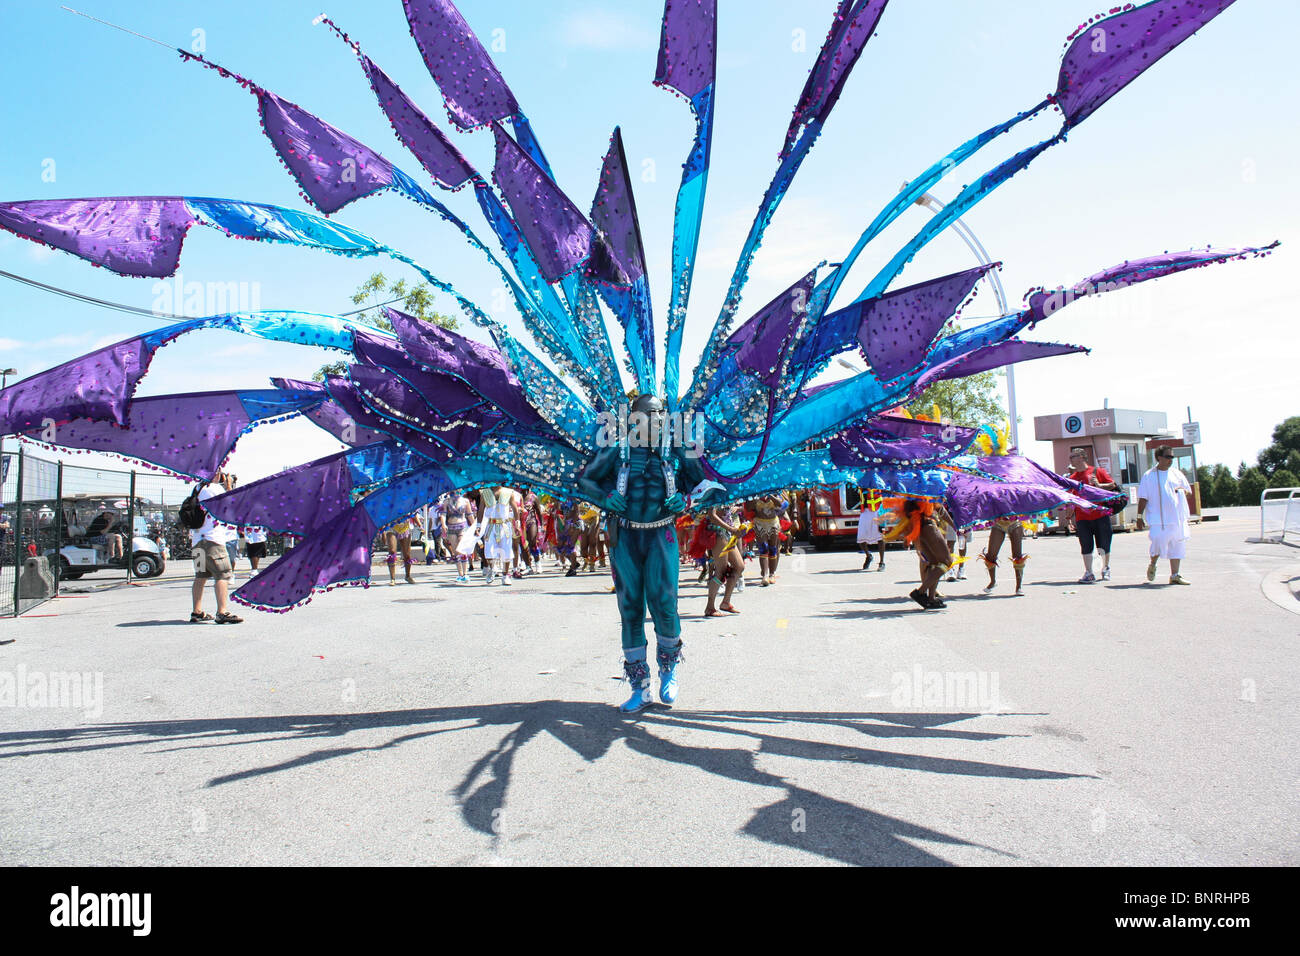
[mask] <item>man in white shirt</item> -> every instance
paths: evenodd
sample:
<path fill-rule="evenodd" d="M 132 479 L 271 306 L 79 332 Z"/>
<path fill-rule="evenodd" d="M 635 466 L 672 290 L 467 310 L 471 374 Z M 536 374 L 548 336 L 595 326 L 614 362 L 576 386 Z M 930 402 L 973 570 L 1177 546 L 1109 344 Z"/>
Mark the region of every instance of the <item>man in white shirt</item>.
<path fill-rule="evenodd" d="M 1160 446 L 1155 450 L 1156 466 L 1145 473 L 1139 483 L 1137 512 L 1138 529 L 1142 530 L 1144 525 L 1149 529 L 1150 557 L 1146 578 L 1148 582 L 1154 581 L 1159 557 L 1167 557 L 1170 564 L 1170 585 L 1190 585 L 1179 573 L 1180 563 L 1185 554 L 1186 543 L 1190 535 L 1189 520 L 1192 489 L 1182 471 L 1171 467 L 1174 457 L 1168 446 Z"/>
<path fill-rule="evenodd" d="M 872 562 L 871 547 L 877 547 L 879 554 L 878 570 L 883 572 L 885 564 L 884 541 L 879 525 L 879 517 L 877 511 L 880 505 L 880 499 L 874 496 L 865 501 L 858 521 L 856 539 L 859 547 L 865 554 L 862 570 L 868 570 Z"/>
<path fill-rule="evenodd" d="M 237 538 L 237 529 L 218 524 L 207 510 L 202 527 L 191 530 L 195 577 L 192 588 L 193 608 L 190 623 L 214 620 L 201 609 L 205 579 L 212 578 L 217 606 L 216 624 L 232 624 L 243 623 L 241 618 L 229 612 L 228 600 L 232 569 L 227 543 Z M 203 487 L 197 495 L 200 503 L 232 489 L 233 483 L 228 475 L 218 471 L 211 483 Z"/>

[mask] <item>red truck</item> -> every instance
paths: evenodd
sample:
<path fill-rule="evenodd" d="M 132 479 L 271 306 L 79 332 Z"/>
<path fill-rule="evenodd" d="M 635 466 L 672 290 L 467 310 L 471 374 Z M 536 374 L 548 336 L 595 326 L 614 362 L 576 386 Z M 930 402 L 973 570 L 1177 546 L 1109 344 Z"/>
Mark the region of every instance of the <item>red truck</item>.
<path fill-rule="evenodd" d="M 857 527 L 862 506 L 862 496 L 856 484 L 842 484 L 834 486 L 821 486 L 800 493 L 800 516 L 808 530 L 810 542 L 820 551 L 838 542 L 856 546 Z M 882 531 L 887 522 L 882 515 Z"/>

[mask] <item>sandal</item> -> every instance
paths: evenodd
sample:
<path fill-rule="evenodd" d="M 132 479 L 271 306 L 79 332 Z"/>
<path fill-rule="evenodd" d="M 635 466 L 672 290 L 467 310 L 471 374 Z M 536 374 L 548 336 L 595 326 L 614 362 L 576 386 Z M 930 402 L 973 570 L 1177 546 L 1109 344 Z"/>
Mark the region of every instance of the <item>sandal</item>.
<path fill-rule="evenodd" d="M 719 617 L 723 616 L 721 612 L 715 609 L 710 611 L 706 610 L 704 614 L 705 617 Z"/>
<path fill-rule="evenodd" d="M 243 623 L 243 619 L 235 615 L 228 612 L 222 612 L 217 615 L 215 619 L 217 624 L 234 624 Z"/>
<path fill-rule="evenodd" d="M 741 612 L 739 610 L 728 604 L 719 605 L 720 610 L 729 613 L 734 614 L 738 614 Z"/>
<path fill-rule="evenodd" d="M 201 612 L 192 612 L 189 621 L 192 623 L 206 622 L 214 620 L 211 614 L 199 611 Z"/>

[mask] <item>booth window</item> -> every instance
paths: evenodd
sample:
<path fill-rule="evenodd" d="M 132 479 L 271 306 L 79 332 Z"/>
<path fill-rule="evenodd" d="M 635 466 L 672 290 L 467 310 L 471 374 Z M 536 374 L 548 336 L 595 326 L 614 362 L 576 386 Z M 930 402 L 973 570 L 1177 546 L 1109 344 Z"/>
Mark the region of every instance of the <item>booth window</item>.
<path fill-rule="evenodd" d="M 1120 443 L 1118 449 L 1118 463 L 1119 467 L 1115 477 L 1120 484 L 1137 484 L 1140 480 L 1140 462 L 1137 443 Z"/>

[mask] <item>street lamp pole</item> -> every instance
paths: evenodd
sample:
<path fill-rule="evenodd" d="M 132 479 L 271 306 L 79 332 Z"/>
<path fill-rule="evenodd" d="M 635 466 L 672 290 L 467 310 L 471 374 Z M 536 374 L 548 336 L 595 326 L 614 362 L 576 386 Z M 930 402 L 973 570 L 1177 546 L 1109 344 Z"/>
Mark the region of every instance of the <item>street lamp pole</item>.
<path fill-rule="evenodd" d="M 1010 445 L 1015 448 L 1019 448 L 1014 369 L 1014 365 L 1006 365 L 1005 370 L 1007 378 L 1007 393 L 1009 421 L 1009 435 Z M 950 226 L 959 236 L 982 265 L 991 265 L 992 261 L 982 244 L 961 218 L 957 218 Z M 997 270 L 991 270 L 984 275 L 995 295 L 1000 315 L 1008 315 L 1007 299 Z M 941 212 L 946 205 L 928 192 L 916 200 L 916 204 L 922 206 L 936 213 Z"/>

